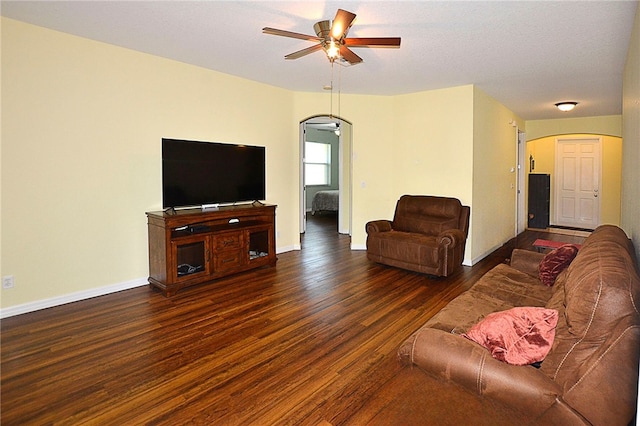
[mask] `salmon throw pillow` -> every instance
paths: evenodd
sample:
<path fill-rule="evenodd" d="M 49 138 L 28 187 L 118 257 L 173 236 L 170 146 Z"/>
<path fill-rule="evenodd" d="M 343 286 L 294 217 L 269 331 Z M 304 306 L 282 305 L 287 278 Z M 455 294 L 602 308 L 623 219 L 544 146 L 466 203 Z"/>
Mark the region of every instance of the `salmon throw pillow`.
<path fill-rule="evenodd" d="M 558 275 L 565 269 L 566 269 L 576 256 L 578 252 L 578 248 L 575 245 L 567 244 L 556 249 L 545 255 L 539 266 L 539 278 L 542 283 L 548 286 L 553 286 Z"/>
<path fill-rule="evenodd" d="M 539 307 L 517 307 L 504 311 L 491 313 L 475 325 L 463 336 L 481 345 L 489 350 L 493 358 L 514 365 L 527 365 L 543 361 L 551 348 L 555 337 L 555 330 L 558 320 L 558 311 Z"/>

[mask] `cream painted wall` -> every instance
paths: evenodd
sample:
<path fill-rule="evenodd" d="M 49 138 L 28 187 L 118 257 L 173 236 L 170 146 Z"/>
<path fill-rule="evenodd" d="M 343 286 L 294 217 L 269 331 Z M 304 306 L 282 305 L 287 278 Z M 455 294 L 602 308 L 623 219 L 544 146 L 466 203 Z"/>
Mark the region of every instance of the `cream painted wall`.
<path fill-rule="evenodd" d="M 623 99 L 622 132 L 623 136 L 622 188 L 621 226 L 633 240 L 637 255 L 640 260 L 640 4 L 637 9 L 623 76 Z"/>
<path fill-rule="evenodd" d="M 621 137 L 589 134 L 561 134 L 561 138 L 590 138 L 597 137 L 601 138 L 602 148 L 602 172 L 601 205 L 601 223 L 620 225 L 621 187 L 622 143 Z M 526 159 L 532 154 L 535 160 L 535 173 L 551 174 L 550 224 L 555 224 L 555 193 L 554 189 L 555 181 L 555 149 L 557 136 L 550 136 L 527 142 Z M 528 176 L 529 170 L 527 166 L 526 175 Z M 528 177 L 526 187 L 528 192 Z"/>
<path fill-rule="evenodd" d="M 2 124 L 2 107 L 0 104 L 0 277 L 4 277 L 6 275 L 2 271 L 2 208 L 2 175 L 3 177 L 2 168 L 2 130 L 1 132 Z M 2 30 L 4 20 L 0 19 L 0 101 L 2 98 L 2 77 L 3 73 L 1 63 L 2 65 L 1 54 Z M 0 309 L 2 305 L 2 290 L 0 285 Z"/>
<path fill-rule="evenodd" d="M 459 198 L 463 204 L 469 205 L 472 201 L 472 189 L 471 184 L 473 168 L 473 85 L 430 91 L 398 96 L 395 105 L 395 141 L 391 147 L 396 173 L 393 177 L 396 199 L 405 194 L 425 194 L 449 196 Z"/>
<path fill-rule="evenodd" d="M 393 130 L 393 97 L 341 94 L 340 117 L 352 124 L 352 230 L 352 249 L 364 249 L 366 240 L 365 223 L 373 218 L 391 217 L 396 203 L 392 199 L 392 176 L 394 171 L 389 164 L 389 148 L 395 140 Z M 329 94 L 299 92 L 294 94 L 294 115 L 296 124 L 314 115 L 323 114 L 329 115 Z"/>
<path fill-rule="evenodd" d="M 473 144 L 473 193 L 472 224 L 481 224 L 481 226 L 472 226 L 473 256 L 474 261 L 481 259 L 516 235 L 517 139 L 517 127 L 522 127 L 522 120 L 505 107 L 476 87 L 474 91 Z"/>
<path fill-rule="evenodd" d="M 15 275 L 15 288 L 2 291 L 2 308 L 99 287 L 146 279 L 148 274 L 146 222 L 145 211 L 161 209 L 161 137 L 170 137 L 263 145 L 267 147 L 267 202 L 280 205 L 277 211 L 277 249 L 293 247 L 298 239 L 293 184 L 297 180 L 296 153 L 297 135 L 291 132 L 293 93 L 288 91 L 172 61 L 2 18 L 2 275 Z"/>
<path fill-rule="evenodd" d="M 622 137 L 622 116 L 618 115 L 611 115 L 609 116 L 583 117 L 575 118 L 564 118 L 541 120 L 530 120 L 526 121 L 526 136 L 527 140 L 533 140 L 548 136 L 574 134 L 581 133 L 610 135 Z M 558 114 L 562 114 L 558 110 Z"/>
<path fill-rule="evenodd" d="M 508 123 L 512 120 L 519 120 L 510 111 L 472 85 L 389 97 L 341 95 L 341 117 L 353 123 L 353 213 L 352 248 L 365 249 L 366 238 L 365 225 L 370 220 L 393 217 L 396 201 L 402 194 L 430 194 L 456 197 L 471 207 L 471 225 L 464 264 L 470 264 L 481 258 L 513 236 L 515 232 L 515 191 L 509 186 L 516 176 L 510 172 L 516 161 L 515 128 Z M 326 94 L 296 93 L 294 111 L 299 122 L 312 115 L 325 113 Z M 494 202 L 496 184 L 502 187 L 499 197 L 509 199 L 509 207 L 502 208 Z M 474 168 L 478 159 L 483 163 L 477 173 Z M 482 221 L 489 217 L 488 225 Z"/>
<path fill-rule="evenodd" d="M 393 184 L 391 197 L 394 202 L 403 194 L 420 194 L 445 196 L 459 198 L 464 205 L 472 206 L 470 228 L 465 253 L 465 264 L 470 264 L 473 255 L 474 245 L 472 227 L 474 214 L 472 186 L 473 172 L 473 85 L 422 92 L 398 96 L 395 102 L 395 126 L 393 143 L 389 145 L 388 154 L 382 158 L 393 160 Z"/>
<path fill-rule="evenodd" d="M 431 91 L 393 97 L 356 95 L 341 95 L 341 117 L 353 124 L 353 188 L 352 249 L 364 249 L 366 244 L 365 223 L 371 220 L 393 217 L 396 201 L 402 194 L 434 194 L 458 197 L 466 203 L 471 203 L 472 118 L 473 86 Z M 294 111 L 299 121 L 316 114 L 325 113 L 327 103 L 326 94 L 296 93 Z"/>
<path fill-rule="evenodd" d="M 277 204 L 277 251 L 299 249 L 299 122 L 311 116 L 330 113 L 327 93 L 297 93 L 3 18 L 2 25 L 2 275 L 15 275 L 17 288 L 2 291 L 1 306 L 5 308 L 118 284 L 144 282 L 147 275 L 147 243 L 145 211 L 161 208 L 161 186 L 160 139 L 169 137 L 265 145 L 267 149 L 267 202 Z M 513 140 L 513 128 L 506 126 L 512 114 L 471 85 L 391 97 L 342 94 L 340 116 L 353 124 L 353 186 L 352 249 L 364 249 L 366 238 L 364 226 L 369 219 L 392 218 L 397 198 L 403 193 L 453 195 L 472 207 L 472 219 L 465 264 L 483 255 L 495 243 L 485 235 L 507 235 L 514 227 L 514 218 L 486 227 L 479 218 L 491 217 L 492 204 L 476 200 L 476 193 L 485 200 L 491 183 L 509 181 L 502 172 L 516 154 L 505 140 Z M 474 171 L 474 162 L 496 147 L 502 152 L 492 155 L 485 171 L 502 170 L 497 176 L 481 177 L 482 167 Z M 511 206 L 503 213 L 512 217 Z"/>
<path fill-rule="evenodd" d="M 622 191 L 621 226 L 633 241 L 637 258 L 640 262 L 640 4 L 637 8 L 628 52 L 623 73 L 623 97 L 622 132 L 623 136 Z M 640 398 L 638 398 L 637 407 L 637 413 L 640 413 Z M 636 425 L 640 424 L 640 419 L 636 419 Z"/>

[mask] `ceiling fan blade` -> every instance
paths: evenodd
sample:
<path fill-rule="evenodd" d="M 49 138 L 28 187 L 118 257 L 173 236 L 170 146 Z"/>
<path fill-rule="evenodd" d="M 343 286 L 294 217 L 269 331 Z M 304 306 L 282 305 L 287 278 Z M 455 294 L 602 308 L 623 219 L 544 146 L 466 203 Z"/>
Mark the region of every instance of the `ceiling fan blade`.
<path fill-rule="evenodd" d="M 340 56 L 351 64 L 353 65 L 362 62 L 363 60 L 356 54 L 347 47 L 341 44 L 340 49 Z"/>
<path fill-rule="evenodd" d="M 340 40 L 345 37 L 354 20 L 356 15 L 350 12 L 340 9 L 338 9 L 337 13 L 331 27 L 331 37 L 336 40 Z"/>
<path fill-rule="evenodd" d="M 299 39 L 311 41 L 322 41 L 323 39 L 319 37 L 293 32 L 266 27 L 262 31 L 266 34 L 276 35 L 281 36 Z"/>
<path fill-rule="evenodd" d="M 322 50 L 323 47 L 322 44 L 317 44 L 312 46 L 292 53 L 285 56 L 285 59 L 297 59 L 319 50 Z"/>
<path fill-rule="evenodd" d="M 345 46 L 356 47 L 400 47 L 401 37 L 377 37 L 375 38 L 345 38 L 343 41 Z"/>

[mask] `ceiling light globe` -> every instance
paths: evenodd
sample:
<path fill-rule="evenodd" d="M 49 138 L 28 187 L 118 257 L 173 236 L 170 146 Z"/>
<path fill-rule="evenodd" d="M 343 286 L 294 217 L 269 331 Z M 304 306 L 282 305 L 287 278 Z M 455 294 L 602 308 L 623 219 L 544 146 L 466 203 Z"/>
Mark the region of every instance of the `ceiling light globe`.
<path fill-rule="evenodd" d="M 564 102 L 560 102 L 555 104 L 556 107 L 560 110 L 564 112 L 567 112 L 573 110 L 578 103 L 576 102 L 570 101 L 566 101 Z"/>
<path fill-rule="evenodd" d="M 339 53 L 339 48 L 336 43 L 332 40 L 329 45 L 326 51 L 329 58 L 330 58 L 334 59 L 338 57 Z"/>

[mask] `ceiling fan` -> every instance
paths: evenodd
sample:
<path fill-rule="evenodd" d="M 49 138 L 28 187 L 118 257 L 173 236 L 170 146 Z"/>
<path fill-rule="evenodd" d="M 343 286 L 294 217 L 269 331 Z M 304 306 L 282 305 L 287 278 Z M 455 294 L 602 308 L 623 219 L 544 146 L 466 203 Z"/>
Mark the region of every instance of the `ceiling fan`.
<path fill-rule="evenodd" d="M 336 16 L 332 23 L 328 20 L 320 21 L 314 24 L 315 36 L 271 28 L 267 27 L 263 28 L 263 33 L 317 42 L 315 45 L 295 52 L 285 56 L 285 59 L 297 59 L 319 50 L 324 50 L 332 64 L 337 59 L 347 62 L 352 65 L 359 63 L 363 61 L 358 55 L 353 52 L 350 48 L 364 47 L 390 47 L 399 48 L 401 39 L 397 37 L 350 38 L 348 38 L 347 34 L 356 16 L 355 14 L 338 8 Z"/>

